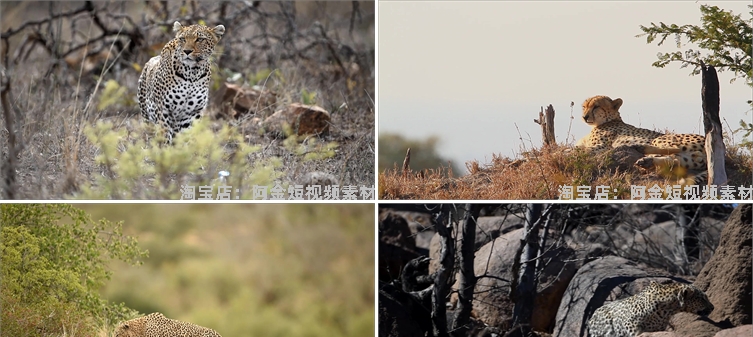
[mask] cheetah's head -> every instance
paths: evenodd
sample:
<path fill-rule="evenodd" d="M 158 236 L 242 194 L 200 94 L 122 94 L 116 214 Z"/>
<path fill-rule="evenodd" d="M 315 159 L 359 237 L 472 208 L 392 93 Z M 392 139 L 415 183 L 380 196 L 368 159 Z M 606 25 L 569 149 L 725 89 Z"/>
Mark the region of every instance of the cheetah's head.
<path fill-rule="evenodd" d="M 593 127 L 598 126 L 607 122 L 615 120 L 621 120 L 619 109 L 623 102 L 621 98 L 612 99 L 606 96 L 595 96 L 586 100 L 583 104 L 583 120 L 589 125 Z"/>
<path fill-rule="evenodd" d="M 176 34 L 175 39 L 179 41 L 177 51 L 179 58 L 184 64 L 193 65 L 208 60 L 214 51 L 215 46 L 223 35 L 226 28 L 222 25 L 218 25 L 213 28 L 201 25 L 182 26 L 177 20 L 173 26 L 173 30 Z"/>

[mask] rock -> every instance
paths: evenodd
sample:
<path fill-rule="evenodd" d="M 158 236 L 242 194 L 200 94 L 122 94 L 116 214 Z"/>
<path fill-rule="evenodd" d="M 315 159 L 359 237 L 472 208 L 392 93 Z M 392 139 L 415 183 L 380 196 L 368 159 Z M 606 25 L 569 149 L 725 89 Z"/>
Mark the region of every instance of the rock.
<path fill-rule="evenodd" d="M 337 185 L 338 180 L 334 175 L 327 173 L 319 171 L 312 171 L 314 172 L 309 172 L 299 178 L 297 184 L 303 186 L 304 193 L 306 193 L 308 187 L 316 188 L 314 187 L 319 185 L 320 196 L 324 197 L 324 192 L 325 186 Z M 305 194 L 303 198 L 306 198 Z"/>
<path fill-rule="evenodd" d="M 669 279 L 676 282 L 688 282 L 682 279 L 672 277 L 664 271 L 650 269 L 639 265 L 621 257 L 608 256 L 593 261 L 581 267 L 569 283 L 560 303 L 556 316 L 553 335 L 561 337 L 575 337 L 586 336 L 586 323 L 596 309 L 600 307 L 608 300 L 613 300 L 632 295 L 640 291 L 652 281 L 665 282 Z"/>
<path fill-rule="evenodd" d="M 674 259 L 677 245 L 676 240 L 677 231 L 678 227 L 675 221 L 667 221 L 650 226 L 638 233 L 624 234 L 628 236 L 628 240 L 619 250 L 623 256 L 635 261 L 660 261 L 667 259 Z M 715 219 L 707 218 L 700 218 L 698 235 L 701 242 L 705 242 L 713 246 L 717 246 L 724 223 Z M 709 256 L 713 254 L 712 249 L 705 245 L 700 245 L 699 248 L 701 256 Z M 697 266 L 693 271 L 698 272 L 702 266 Z M 658 267 L 663 264 L 659 262 Z"/>
<path fill-rule="evenodd" d="M 666 331 L 662 331 L 664 332 L 646 332 L 639 335 L 637 336 L 640 337 L 684 337 L 684 336 L 676 334 L 677 333 Z"/>
<path fill-rule="evenodd" d="M 229 119 L 237 119 L 246 114 L 256 114 L 266 109 L 273 109 L 277 99 L 276 94 L 267 90 L 264 91 L 245 87 L 226 82 L 221 85 L 218 93 L 214 95 L 215 99 L 214 103 L 219 108 L 217 117 Z"/>
<path fill-rule="evenodd" d="M 477 226 L 475 244 L 475 248 L 476 250 L 495 239 L 501 235 L 523 227 L 525 222 L 525 214 L 510 214 L 505 216 L 495 216 L 479 217 L 477 221 Z"/>
<path fill-rule="evenodd" d="M 380 282 L 380 289 L 378 295 L 378 313 L 379 337 L 424 336 L 431 328 L 431 323 L 430 312 L 425 309 L 422 305 L 415 303 L 414 299 L 400 289 Z"/>
<path fill-rule="evenodd" d="M 407 222 L 412 234 L 414 235 L 417 247 L 428 252 L 430 246 L 430 242 L 435 233 L 431 219 L 431 214 L 427 212 L 393 210 L 394 213 L 403 217 Z"/>
<path fill-rule="evenodd" d="M 708 317 L 717 322 L 728 320 L 735 326 L 751 324 L 751 314 L 753 310 L 752 277 L 753 279 L 752 268 L 753 264 L 752 257 L 753 227 L 751 223 L 753 204 L 740 204 L 732 213 L 726 223 L 722 232 L 720 241 L 715 253 L 706 264 L 698 276 L 694 284 L 700 289 L 705 291 L 715 309 Z"/>
<path fill-rule="evenodd" d="M 722 329 L 721 324 L 714 323 L 709 318 L 696 315 L 691 313 L 679 312 L 670 319 L 670 324 L 674 329 L 675 333 L 681 336 L 704 337 L 712 337 Z M 732 326 L 728 325 L 726 326 L 730 327 Z"/>
<path fill-rule="evenodd" d="M 379 280 L 386 282 L 399 278 L 401 270 L 406 263 L 420 255 L 416 250 L 415 240 L 412 235 L 406 220 L 402 217 L 389 211 L 380 216 L 379 227 Z"/>
<path fill-rule="evenodd" d="M 266 130 L 278 135 L 285 135 L 285 125 L 289 126 L 292 133 L 300 136 L 305 135 L 314 135 L 325 134 L 329 132 L 330 118 L 330 113 L 320 107 L 313 105 L 305 105 L 298 103 L 293 103 L 278 111 L 264 120 L 261 124 Z"/>
<path fill-rule="evenodd" d="M 723 330 L 718 332 L 714 337 L 748 337 L 753 336 L 753 325 L 748 324 L 734 328 L 728 329 Z"/>
<path fill-rule="evenodd" d="M 503 330 L 509 329 L 512 322 L 512 311 L 515 303 L 509 297 L 510 285 L 508 280 L 512 280 L 512 267 L 516 252 L 524 233 L 524 229 L 520 228 L 499 237 L 480 248 L 475 254 L 474 269 L 478 279 L 475 289 L 473 307 L 478 319 L 490 326 L 498 327 Z M 557 248 L 549 250 L 545 253 L 542 260 L 546 265 L 538 280 L 537 294 L 534 303 L 536 310 L 531 323 L 531 329 L 538 331 L 551 331 L 557 313 L 556 309 L 560 302 L 570 280 L 575 275 L 576 265 L 572 262 L 565 263 L 561 261 L 574 259 L 575 252 L 568 248 Z M 483 273 L 487 277 L 480 277 Z"/>
<path fill-rule="evenodd" d="M 523 214 L 509 214 L 504 216 L 490 216 L 478 217 L 477 222 L 475 245 L 475 250 L 492 241 L 501 235 L 523 227 L 525 219 Z M 433 259 L 428 271 L 432 273 L 436 270 L 439 264 L 439 257 L 440 239 L 439 235 L 435 234 L 431 237 L 429 248 L 429 256 Z M 462 233 L 456 227 L 455 233 Z"/>
<path fill-rule="evenodd" d="M 604 162 L 609 162 L 613 163 L 607 169 L 613 170 L 622 171 L 621 172 L 632 171 L 634 170 L 634 163 L 645 156 L 634 148 L 629 146 L 619 146 L 611 151 L 607 151 L 602 155 L 611 157 L 611 161 L 601 161 Z"/>

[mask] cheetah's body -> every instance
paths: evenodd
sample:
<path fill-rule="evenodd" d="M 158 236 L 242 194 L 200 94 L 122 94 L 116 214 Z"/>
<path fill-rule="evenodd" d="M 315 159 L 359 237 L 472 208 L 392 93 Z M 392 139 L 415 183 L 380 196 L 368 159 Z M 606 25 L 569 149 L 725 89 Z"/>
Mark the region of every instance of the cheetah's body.
<path fill-rule="evenodd" d="M 644 290 L 633 296 L 611 302 L 597 309 L 588 321 L 588 328 L 591 337 L 634 337 L 644 332 L 664 331 L 667 327 L 670 318 L 677 312 L 688 312 L 707 316 L 714 308 L 703 291 L 692 285 L 679 283 L 661 284 L 652 281 Z"/>
<path fill-rule="evenodd" d="M 114 337 L 174 337 L 178 336 L 183 337 L 221 337 L 219 333 L 211 329 L 199 326 L 194 324 L 171 319 L 166 317 L 160 313 L 154 313 L 124 322 L 123 322 L 116 328 Z"/>
<path fill-rule="evenodd" d="M 619 108 L 623 101 L 619 98 L 613 100 L 606 96 L 596 96 L 586 100 L 583 105 L 583 120 L 593 128 L 587 136 L 578 141 L 577 146 L 587 148 L 593 151 L 598 152 L 621 146 L 632 146 L 647 155 L 651 155 L 640 160 L 637 164 L 645 167 L 651 164 L 656 166 L 667 165 L 677 165 L 681 167 L 693 169 L 702 169 L 706 167 L 705 144 L 705 136 L 692 134 L 663 134 L 659 132 L 632 126 L 623 122 L 620 115 Z"/>
<path fill-rule="evenodd" d="M 222 24 L 212 28 L 200 25 L 182 26 L 177 20 L 172 27 L 177 36 L 167 43 L 162 50 L 161 55 L 151 58 L 146 64 L 139 79 L 139 87 L 138 98 L 142 116 L 147 120 L 161 125 L 166 128 L 169 142 L 177 132 L 190 126 L 193 120 L 201 117 L 201 113 L 208 103 L 210 74 L 210 56 L 214 53 L 214 48 L 226 30 Z"/>

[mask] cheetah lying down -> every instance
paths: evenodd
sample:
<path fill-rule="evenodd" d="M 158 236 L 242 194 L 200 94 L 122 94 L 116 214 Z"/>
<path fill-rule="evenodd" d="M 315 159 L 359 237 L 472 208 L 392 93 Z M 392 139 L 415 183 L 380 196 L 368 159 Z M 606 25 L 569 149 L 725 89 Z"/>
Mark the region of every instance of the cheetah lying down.
<path fill-rule="evenodd" d="M 666 134 L 642 128 L 638 128 L 623 122 L 620 115 L 619 109 L 623 102 L 620 98 L 612 99 L 606 96 L 595 96 L 586 100 L 583 104 L 583 120 L 593 128 L 589 134 L 577 142 L 576 146 L 586 148 L 595 152 L 599 152 L 622 146 L 630 146 L 647 156 L 639 160 L 636 165 L 645 168 L 670 166 L 697 170 L 706 168 L 705 136 L 693 134 Z"/>

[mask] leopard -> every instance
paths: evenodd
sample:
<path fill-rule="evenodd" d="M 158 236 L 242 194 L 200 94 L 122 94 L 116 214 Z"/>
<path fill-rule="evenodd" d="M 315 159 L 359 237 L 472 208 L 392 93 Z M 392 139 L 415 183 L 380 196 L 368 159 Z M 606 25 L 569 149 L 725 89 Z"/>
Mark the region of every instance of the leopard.
<path fill-rule="evenodd" d="M 649 285 L 636 295 L 613 301 L 598 308 L 589 319 L 587 325 L 590 337 L 635 337 L 644 332 L 651 332 L 664 331 L 667 327 L 672 316 L 679 312 L 687 312 L 707 316 L 714 310 L 714 306 L 703 291 L 693 285 L 674 282 L 663 284 L 652 281 Z"/>
<path fill-rule="evenodd" d="M 622 120 L 619 109 L 624 101 L 620 98 L 612 99 L 608 96 L 598 95 L 585 100 L 583 104 L 583 113 L 582 117 L 585 123 L 592 127 L 591 132 L 576 143 L 576 147 L 585 148 L 596 153 L 623 146 L 630 146 L 645 156 L 634 163 L 638 168 L 649 169 L 653 167 L 680 167 L 686 169 L 701 170 L 706 169 L 705 136 L 694 134 L 667 134 L 634 126 L 626 123 Z"/>
<path fill-rule="evenodd" d="M 138 81 L 138 100 L 142 117 L 147 121 L 161 125 L 166 131 L 168 143 L 172 143 L 173 137 L 179 132 L 191 126 L 193 121 L 201 118 L 209 100 L 209 87 L 211 75 L 210 61 L 215 51 L 215 47 L 225 33 L 225 27 L 221 24 L 212 28 L 197 24 L 186 26 L 177 21 L 173 25 L 173 32 L 177 35 L 162 48 L 160 55 L 152 57 L 144 66 Z"/>
<path fill-rule="evenodd" d="M 125 321 L 119 324 L 115 331 L 114 337 L 170 337 L 174 336 L 191 337 L 222 337 L 219 333 L 209 328 L 199 326 L 194 324 L 167 318 L 162 313 L 156 312 L 148 315 Z"/>

